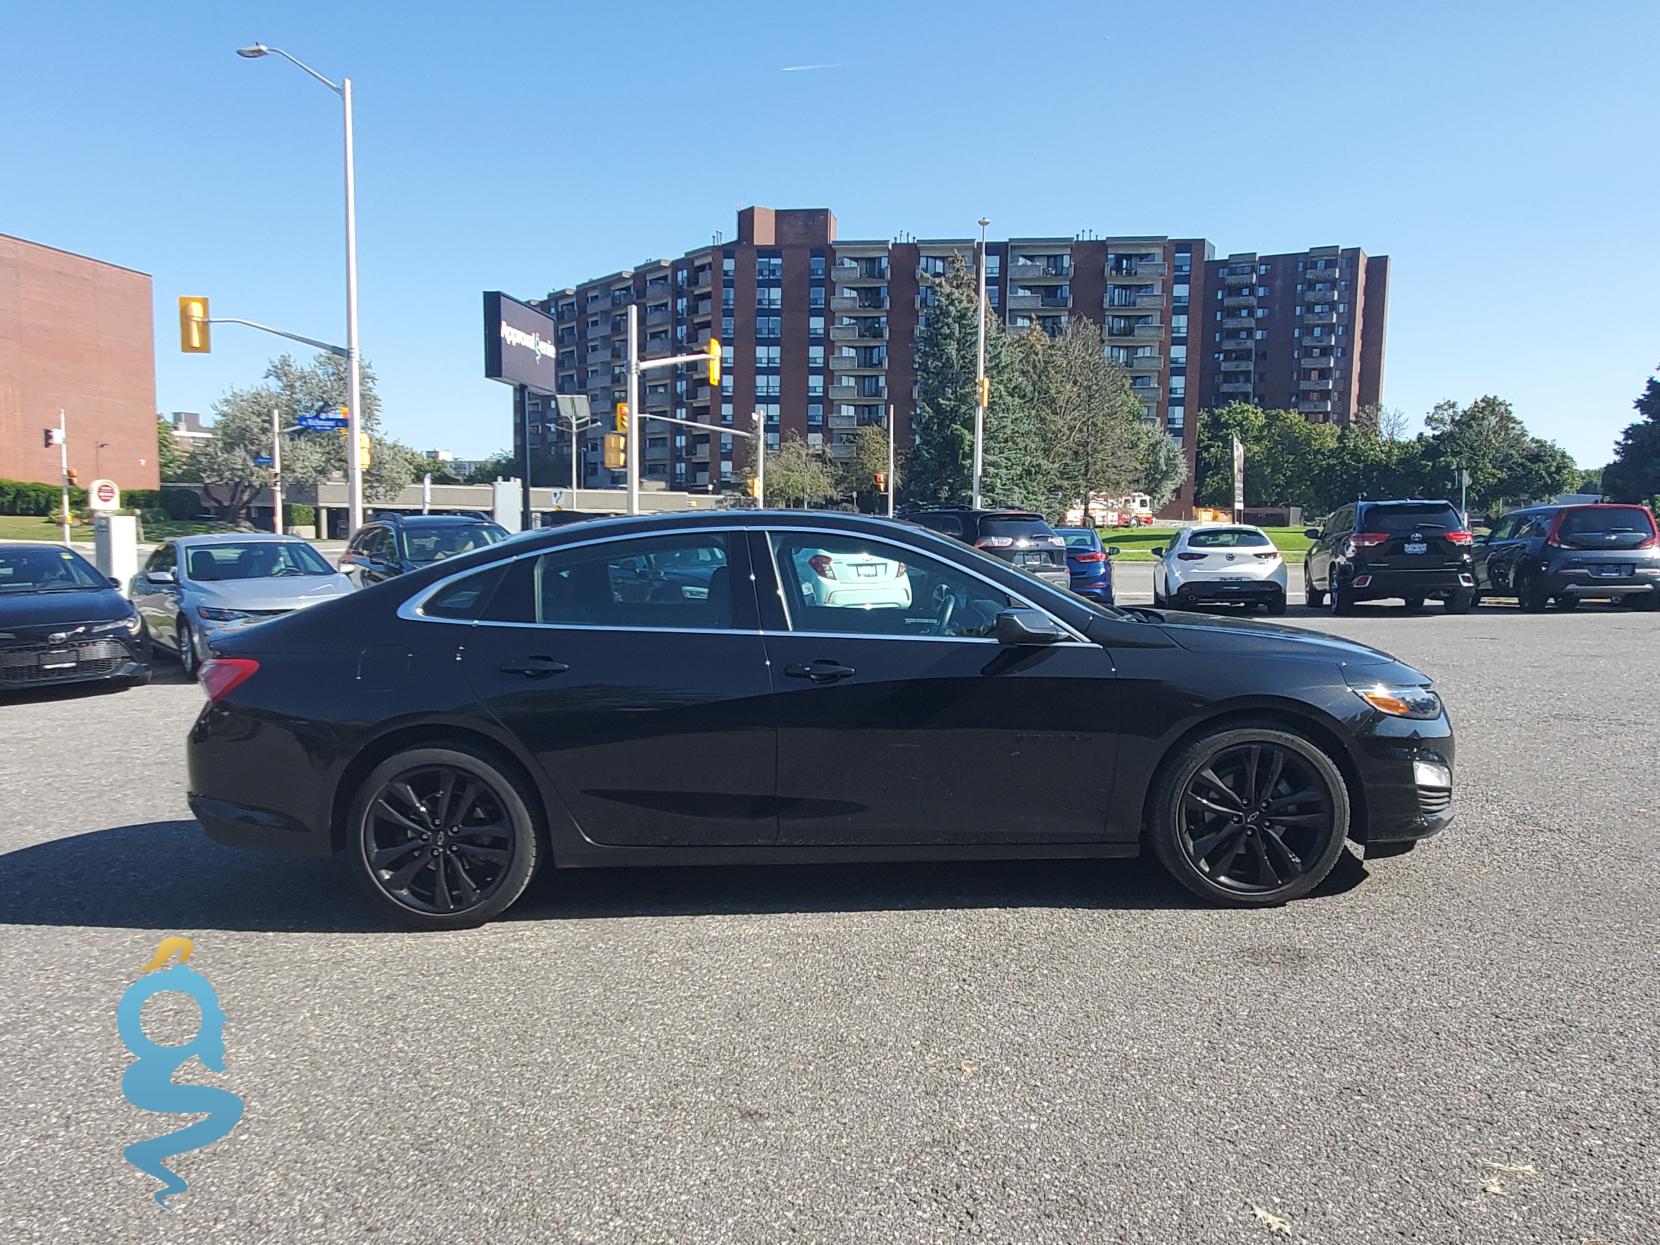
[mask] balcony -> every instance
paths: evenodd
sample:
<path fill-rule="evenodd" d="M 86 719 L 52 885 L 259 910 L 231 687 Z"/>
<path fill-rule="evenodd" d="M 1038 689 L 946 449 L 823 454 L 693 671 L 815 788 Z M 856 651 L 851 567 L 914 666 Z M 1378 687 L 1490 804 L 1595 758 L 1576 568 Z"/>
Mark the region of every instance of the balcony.
<path fill-rule="evenodd" d="M 1228 271 L 1224 273 L 1223 279 L 1226 286 L 1232 288 L 1243 286 L 1250 286 L 1255 284 L 1257 275 L 1254 268 L 1250 268 L 1243 271 Z"/>
<path fill-rule="evenodd" d="M 694 292 L 698 292 L 710 290 L 712 286 L 712 267 L 703 267 L 695 271 L 691 279 L 691 288 Z"/>
<path fill-rule="evenodd" d="M 1227 294 L 1222 301 L 1225 308 L 1253 308 L 1257 306 L 1258 300 L 1254 292 L 1241 294 Z"/>
<path fill-rule="evenodd" d="M 1298 402 L 1298 409 L 1300 413 L 1309 414 L 1323 413 L 1328 414 L 1334 410 L 1334 403 L 1329 400 L 1312 400 L 1306 399 Z"/>
<path fill-rule="evenodd" d="M 829 300 L 829 307 L 832 312 L 845 312 L 854 309 L 858 304 L 858 299 L 856 295 L 849 294 L 847 295 L 834 295 Z"/>
<path fill-rule="evenodd" d="M 1138 310 L 1162 310 L 1165 305 L 1165 295 L 1161 292 L 1153 292 L 1136 295 L 1135 305 Z"/>
<path fill-rule="evenodd" d="M 1319 312 L 1309 311 L 1304 313 L 1302 320 L 1303 325 L 1320 326 L 1335 325 L 1338 317 L 1334 311 Z"/>
<path fill-rule="evenodd" d="M 1145 402 L 1149 401 L 1157 402 L 1163 393 L 1160 387 L 1155 383 L 1147 385 L 1132 385 L 1131 389 L 1138 400 Z"/>
<path fill-rule="evenodd" d="M 857 341 L 859 337 L 859 326 L 855 324 L 847 325 L 834 325 L 830 327 L 829 334 L 832 341 L 845 342 Z"/>
<path fill-rule="evenodd" d="M 829 367 L 834 372 L 854 371 L 858 368 L 857 357 L 852 355 L 833 354 L 829 358 Z"/>
<path fill-rule="evenodd" d="M 1008 276 L 1010 281 L 1020 283 L 1032 282 L 1045 283 L 1059 283 L 1069 281 L 1073 275 L 1070 263 L 1063 265 L 1038 262 L 1029 262 L 1016 259 L 1008 266 Z"/>
<path fill-rule="evenodd" d="M 1132 356 L 1123 366 L 1134 372 L 1163 370 L 1164 356 L 1160 353 L 1156 353 Z"/>
<path fill-rule="evenodd" d="M 1161 323 L 1140 324 L 1131 326 L 1114 325 L 1110 320 L 1103 334 L 1107 340 L 1160 339 L 1164 336 L 1165 329 Z"/>
<path fill-rule="evenodd" d="M 853 401 L 857 395 L 857 386 L 850 382 L 831 384 L 829 391 L 829 396 L 832 401 L 840 401 L 844 402 Z"/>
<path fill-rule="evenodd" d="M 852 305 L 844 308 L 838 307 L 834 309 L 846 314 L 859 315 L 882 314 L 888 309 L 889 301 L 885 294 L 855 296 Z"/>
<path fill-rule="evenodd" d="M 1235 316 L 1225 316 L 1220 323 L 1221 328 L 1225 330 L 1250 329 L 1256 326 L 1256 317 L 1250 316 L 1237 315 Z"/>
<path fill-rule="evenodd" d="M 846 265 L 840 261 L 831 268 L 835 281 L 842 284 L 858 285 L 863 284 L 884 283 L 889 279 L 887 265 L 873 266 L 869 268 L 861 268 L 858 264 Z"/>
<path fill-rule="evenodd" d="M 1303 391 L 1323 391 L 1328 395 L 1335 388 L 1336 382 L 1332 377 L 1321 379 L 1303 379 L 1299 381 L 1299 389 Z"/>
<path fill-rule="evenodd" d="M 1106 274 L 1106 280 L 1111 283 L 1144 283 L 1149 279 L 1161 279 L 1166 277 L 1168 266 L 1163 260 L 1150 260 L 1120 263 L 1110 259 Z"/>
<path fill-rule="evenodd" d="M 857 417 L 853 414 L 844 414 L 838 412 L 827 415 L 827 427 L 834 430 L 848 430 L 857 427 Z"/>
<path fill-rule="evenodd" d="M 1221 393 L 1229 394 L 1250 395 L 1254 389 L 1250 380 L 1221 382 L 1218 387 Z"/>
<path fill-rule="evenodd" d="M 1225 359 L 1220 362 L 1220 371 L 1225 372 L 1244 372 L 1248 373 L 1254 370 L 1255 363 L 1253 359 Z"/>

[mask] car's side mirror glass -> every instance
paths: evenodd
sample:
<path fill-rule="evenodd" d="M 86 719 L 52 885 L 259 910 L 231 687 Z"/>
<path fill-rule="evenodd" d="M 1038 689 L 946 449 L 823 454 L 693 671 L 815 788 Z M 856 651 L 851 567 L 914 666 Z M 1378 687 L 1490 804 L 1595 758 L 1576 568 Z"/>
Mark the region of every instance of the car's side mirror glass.
<path fill-rule="evenodd" d="M 1122 550 L 1117 546 L 1109 546 L 1106 550 L 1107 556 L 1118 556 Z"/>
<path fill-rule="evenodd" d="M 1041 610 L 1026 608 L 1012 608 L 1000 612 L 996 618 L 996 637 L 1002 645 L 1046 645 L 1055 643 L 1068 638 L 1068 633 Z"/>
<path fill-rule="evenodd" d="M 1158 546 L 1151 549 L 1151 554 L 1156 557 L 1163 556 L 1166 551 L 1164 546 Z"/>
<path fill-rule="evenodd" d="M 165 569 L 146 572 L 146 581 L 152 584 L 171 584 L 176 582 L 176 576 L 174 571 Z"/>
<path fill-rule="evenodd" d="M 1317 540 L 1321 538 L 1322 534 L 1320 529 L 1311 527 L 1304 530 L 1304 537 L 1311 540 Z"/>

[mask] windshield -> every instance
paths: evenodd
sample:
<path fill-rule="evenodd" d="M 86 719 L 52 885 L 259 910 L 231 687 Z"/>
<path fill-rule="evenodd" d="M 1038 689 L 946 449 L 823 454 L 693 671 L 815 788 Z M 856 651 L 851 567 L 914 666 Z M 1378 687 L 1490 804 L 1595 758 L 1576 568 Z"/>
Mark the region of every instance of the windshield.
<path fill-rule="evenodd" d="M 1397 534 L 1420 530 L 1457 530 L 1463 527 L 1463 521 L 1455 509 L 1444 503 L 1382 505 L 1370 507 L 1366 510 L 1362 526 L 1364 531 Z"/>
<path fill-rule="evenodd" d="M 1187 543 L 1190 548 L 1226 548 L 1267 546 L 1271 543 L 1264 534 L 1255 530 L 1241 529 L 1222 529 L 1220 530 L 1198 530 L 1191 532 Z"/>
<path fill-rule="evenodd" d="M 336 572 L 309 544 L 298 541 L 245 541 L 184 548 L 186 578 L 198 582 L 260 579 L 276 577 L 328 575 Z"/>
<path fill-rule="evenodd" d="M 402 532 L 406 560 L 416 563 L 429 563 L 457 556 L 495 544 L 507 538 L 508 534 L 504 528 L 494 523 L 478 522 L 476 523 L 432 525 L 422 527 L 412 526 L 404 528 Z"/>
<path fill-rule="evenodd" d="M 1068 548 L 1094 550 L 1098 544 L 1098 539 L 1094 532 L 1086 530 L 1057 529 L 1057 534 L 1061 535 Z"/>
<path fill-rule="evenodd" d="M 109 581 L 83 558 L 72 550 L 48 546 L 25 549 L 0 549 L 0 594 L 8 595 L 37 592 L 72 591 L 110 588 Z"/>

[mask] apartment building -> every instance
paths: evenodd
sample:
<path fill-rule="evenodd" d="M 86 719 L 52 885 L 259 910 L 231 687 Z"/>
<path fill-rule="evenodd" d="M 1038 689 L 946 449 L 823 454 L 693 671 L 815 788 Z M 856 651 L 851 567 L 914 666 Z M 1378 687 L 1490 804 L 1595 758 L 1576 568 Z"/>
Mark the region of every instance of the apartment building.
<path fill-rule="evenodd" d="M 641 424 L 642 473 L 647 487 L 715 491 L 743 480 L 748 455 L 743 437 L 676 424 L 683 419 L 747 430 L 759 411 L 771 446 L 790 430 L 839 457 L 859 425 L 885 423 L 890 406 L 901 443 L 908 439 L 915 394 L 914 340 L 934 300 L 936 282 L 956 260 L 973 270 L 977 247 L 973 238 L 840 240 L 828 209 L 778 210 L 752 206 L 739 212 L 736 237 L 550 293 L 535 305 L 558 322 L 558 389 L 587 395 L 597 422 L 575 438 L 579 478 L 586 487 L 621 486 L 623 473 L 603 467 L 600 438 L 614 427 L 614 406 L 625 399 L 625 307 L 638 304 L 643 358 L 696 351 L 712 335 L 722 342 L 726 363 L 717 393 L 692 369 L 643 373 L 640 394 Z M 1243 253 L 1219 261 L 1206 239 L 1156 236 L 1013 238 L 987 242 L 987 300 L 1009 327 L 1057 332 L 1073 317 L 1099 325 L 1106 354 L 1126 369 L 1148 420 L 1158 422 L 1194 462 L 1197 409 L 1241 398 L 1342 422 L 1379 397 L 1388 260 L 1334 247 L 1260 259 Z M 573 437 L 552 412 L 553 402 L 523 392 L 533 457 L 551 461 L 554 480 L 570 480 Z M 1193 505 L 1190 484 L 1166 509 L 1180 515 Z"/>

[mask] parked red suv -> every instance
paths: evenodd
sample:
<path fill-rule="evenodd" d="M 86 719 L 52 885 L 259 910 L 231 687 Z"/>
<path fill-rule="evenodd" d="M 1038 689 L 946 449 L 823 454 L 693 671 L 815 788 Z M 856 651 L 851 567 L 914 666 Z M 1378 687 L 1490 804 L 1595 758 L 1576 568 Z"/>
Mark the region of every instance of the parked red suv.
<path fill-rule="evenodd" d="M 1542 612 L 1552 600 L 1559 609 L 1572 610 L 1583 599 L 1604 598 L 1649 611 L 1660 607 L 1660 530 L 1651 511 L 1641 506 L 1614 503 L 1534 507 L 1505 514 L 1487 536 L 1476 538 L 1474 560 L 1478 591 L 1488 595 L 1515 595 L 1524 611 Z"/>

